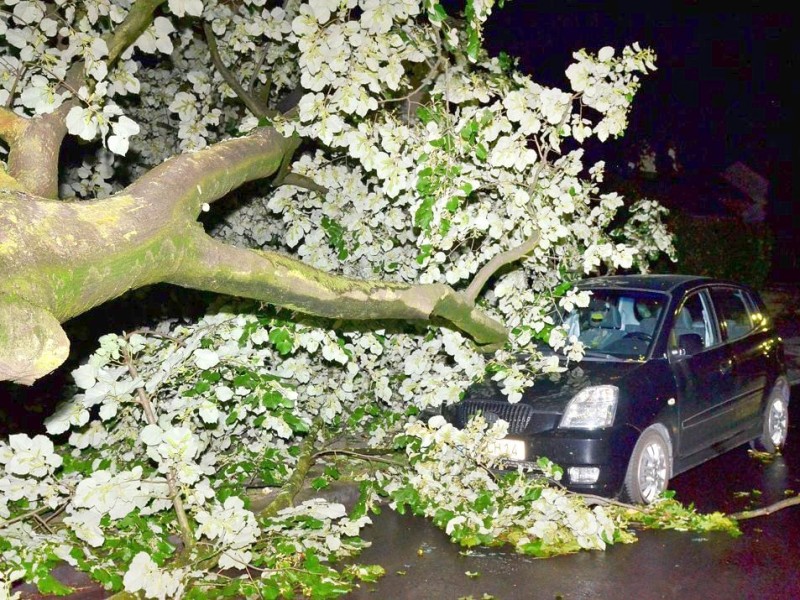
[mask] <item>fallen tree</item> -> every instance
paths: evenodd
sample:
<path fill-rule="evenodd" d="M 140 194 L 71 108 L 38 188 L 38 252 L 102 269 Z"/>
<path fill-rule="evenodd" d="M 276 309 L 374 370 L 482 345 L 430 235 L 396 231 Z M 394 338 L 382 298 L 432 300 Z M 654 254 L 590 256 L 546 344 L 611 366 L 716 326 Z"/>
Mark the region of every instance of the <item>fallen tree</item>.
<path fill-rule="evenodd" d="M 68 356 L 69 342 L 59 324 L 129 290 L 159 282 L 254 298 L 314 315 L 347 319 L 388 319 L 425 320 L 440 316 L 490 348 L 500 347 L 507 337 L 505 327 L 476 309 L 472 301 L 442 285 L 417 286 L 348 279 L 314 269 L 279 253 L 241 250 L 209 238 L 197 221 L 199 213 L 246 182 L 275 176 L 290 160 L 300 141 L 283 136 L 270 127 L 263 127 L 245 137 L 221 142 L 196 153 L 175 157 L 149 171 L 118 193 L 98 201 L 66 201 L 57 199 L 60 148 L 67 131 L 67 117 L 81 99 L 73 97 L 50 114 L 22 116 L 6 108 L 0 109 L 0 138 L 9 145 L 8 167 L 0 179 L 0 310 L 0 379 L 29 384 L 59 366 Z M 152 22 L 154 12 L 164 1 L 137 1 L 123 22 L 105 37 L 108 51 L 105 62 L 109 70 Z M 85 63 L 75 63 L 62 86 L 72 91 L 90 84 Z"/>
<path fill-rule="evenodd" d="M 271 128 L 262 128 L 246 137 L 225 141 L 195 153 L 170 159 L 112 197 L 92 202 L 60 201 L 35 195 L 20 181 L 24 175 L 12 166 L 0 192 L 0 267 L 5 275 L 0 286 L 0 378 L 28 384 L 62 364 L 68 353 L 68 339 L 58 324 L 130 290 L 163 281 L 191 288 L 253 298 L 313 315 L 339 319 L 388 319 L 425 320 L 440 316 L 474 337 L 477 343 L 497 349 L 507 337 L 506 328 L 474 307 L 474 301 L 444 285 L 412 285 L 355 280 L 326 273 L 279 253 L 242 250 L 209 237 L 196 220 L 203 209 L 247 181 L 273 176 L 297 145 Z M 28 124 L 23 123 L 17 136 L 9 136 L 12 156 L 18 144 L 58 154 L 35 135 L 25 135 Z M 24 174 L 48 189 L 46 160 L 32 158 L 33 150 L 21 150 L 33 164 Z"/>
<path fill-rule="evenodd" d="M 552 317 L 589 298 L 570 289 L 572 281 L 590 272 L 640 267 L 672 246 L 658 204 L 644 201 L 627 205 L 628 221 L 617 228 L 623 198 L 601 192 L 602 162 L 584 172 L 582 140 L 621 135 L 641 75 L 653 69 L 653 52 L 636 46 L 576 52 L 567 73 L 571 91 L 542 86 L 517 70 L 512 58 L 487 56 L 480 41 L 492 3 L 467 1 L 462 19 L 453 19 L 437 1 L 317 0 L 284 2 L 195 0 L 11 2 L 0 18 L 4 54 L 0 63 L 0 133 L 8 153 L 0 189 L 0 378 L 28 384 L 60 365 L 69 351 L 61 322 L 132 289 L 161 281 L 261 302 L 220 301 L 197 323 L 166 322 L 153 329 L 101 336 L 99 347 L 74 373 L 75 391 L 47 420 L 48 436 L 17 435 L 0 444 L 0 546 L 0 592 L 18 580 L 36 581 L 42 591 L 62 591 L 48 573 L 61 560 L 88 572 L 110 590 L 157 596 L 340 594 L 376 572 L 356 566 L 339 573 L 328 561 L 357 553 L 370 506 L 382 499 L 430 516 L 461 543 L 505 543 L 539 556 L 599 547 L 630 538 L 602 507 L 588 505 L 545 481 L 516 477 L 501 485 L 482 464 L 464 463 L 464 447 L 450 443 L 465 434 L 415 421 L 421 410 L 456 401 L 467 385 L 490 372 L 512 400 L 538 375 L 560 367 L 534 347 L 538 339 L 577 359 L 582 349 Z M 340 504 L 316 499 L 295 506 L 294 493 L 312 477 L 316 488 L 339 478 L 340 460 L 362 461 L 387 447 L 389 473 L 367 471 L 376 484 L 351 516 Z M 277 500 L 258 514 L 248 508 L 266 488 Z M 444 485 L 447 466 L 465 475 L 461 486 Z M 524 503 L 533 539 L 514 524 Z M 731 525 L 682 515 L 699 526 Z M 466 441 L 487 447 L 485 430 Z M 513 360 L 517 352 L 531 353 L 525 366 Z M 556 510 L 564 522 L 542 517 Z"/>

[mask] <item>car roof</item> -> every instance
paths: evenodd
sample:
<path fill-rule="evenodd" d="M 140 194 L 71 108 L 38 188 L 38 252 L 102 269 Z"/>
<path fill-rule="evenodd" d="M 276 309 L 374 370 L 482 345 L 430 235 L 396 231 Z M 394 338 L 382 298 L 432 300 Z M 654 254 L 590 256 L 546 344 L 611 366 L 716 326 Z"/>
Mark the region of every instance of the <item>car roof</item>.
<path fill-rule="evenodd" d="M 581 289 L 591 288 L 628 289 L 634 289 L 664 292 L 674 294 L 705 284 L 733 285 L 737 287 L 745 287 L 735 283 L 702 276 L 671 274 L 638 274 L 634 275 L 602 276 L 581 280 L 576 286 Z"/>

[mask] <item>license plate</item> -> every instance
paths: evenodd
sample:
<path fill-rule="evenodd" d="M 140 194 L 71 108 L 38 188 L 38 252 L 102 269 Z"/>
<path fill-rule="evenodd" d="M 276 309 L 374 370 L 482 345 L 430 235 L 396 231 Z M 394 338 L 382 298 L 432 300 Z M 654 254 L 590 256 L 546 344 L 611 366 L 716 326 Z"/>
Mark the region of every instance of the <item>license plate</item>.
<path fill-rule="evenodd" d="M 501 439 L 494 443 L 490 451 L 494 457 L 501 458 L 505 458 L 509 460 L 521 461 L 525 461 L 525 444 L 522 440 L 510 439 Z"/>

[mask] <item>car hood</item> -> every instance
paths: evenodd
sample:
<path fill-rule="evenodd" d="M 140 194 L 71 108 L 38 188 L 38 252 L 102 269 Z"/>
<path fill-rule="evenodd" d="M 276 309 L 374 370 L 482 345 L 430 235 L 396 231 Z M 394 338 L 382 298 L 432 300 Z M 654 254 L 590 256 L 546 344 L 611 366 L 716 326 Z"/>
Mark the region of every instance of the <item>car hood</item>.
<path fill-rule="evenodd" d="M 593 385 L 624 385 L 623 381 L 641 370 L 645 363 L 619 360 L 598 360 L 592 357 L 588 357 L 579 363 L 572 366 L 562 373 L 550 376 L 541 376 L 524 394 L 519 403 L 511 404 L 500 390 L 496 381 L 488 380 L 470 387 L 465 395 L 464 400 L 446 409 L 444 416 L 459 428 L 463 428 L 473 416 L 480 413 L 491 423 L 500 418 L 509 424 L 508 435 L 533 434 L 556 429 L 569 400 L 581 390 Z"/>
<path fill-rule="evenodd" d="M 602 385 L 620 385 L 622 380 L 628 377 L 644 365 L 640 362 L 584 360 L 563 372 L 549 376 L 543 376 L 537 379 L 533 386 L 524 392 L 521 402 L 530 405 L 538 412 L 556 412 L 561 415 L 566 407 L 567 402 L 579 392 L 587 387 Z"/>
<path fill-rule="evenodd" d="M 599 385 L 615 385 L 620 386 L 622 381 L 643 367 L 644 363 L 636 361 L 602 361 L 587 359 L 570 366 L 565 372 L 549 375 L 543 375 L 537 378 L 533 386 L 525 391 L 519 403 L 531 406 L 536 412 L 562 414 L 569 400 L 584 388 Z M 488 380 L 469 389 L 465 397 L 465 401 L 505 401 L 506 397 L 501 392 L 496 382 Z"/>

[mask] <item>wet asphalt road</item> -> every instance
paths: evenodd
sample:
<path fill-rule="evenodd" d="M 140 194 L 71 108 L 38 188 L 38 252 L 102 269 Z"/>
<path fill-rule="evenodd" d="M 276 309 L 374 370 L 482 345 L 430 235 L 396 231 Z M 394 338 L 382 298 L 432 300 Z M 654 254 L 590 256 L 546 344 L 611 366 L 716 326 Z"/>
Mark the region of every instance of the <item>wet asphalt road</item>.
<path fill-rule="evenodd" d="M 457 599 L 471 596 L 476 600 L 487 594 L 499 600 L 534 599 L 726 599 L 800 599 L 800 505 L 770 515 L 741 522 L 743 535 L 737 538 L 717 533 L 703 535 L 674 532 L 639 532 L 639 543 L 613 546 L 605 552 L 589 552 L 549 559 L 533 559 L 502 550 L 479 550 L 462 554 L 441 531 L 422 519 L 400 516 L 385 509 L 365 534 L 374 544 L 359 557 L 359 562 L 383 564 L 388 574 L 375 584 L 365 584 L 347 597 L 352 600 Z M 768 465 L 749 456 L 745 445 L 675 478 L 670 486 L 682 502 L 695 504 L 699 510 L 733 512 L 770 504 L 784 498 L 785 490 L 800 490 L 800 385 L 793 388 L 790 415 L 790 430 L 784 454 Z M 474 578 L 465 575 L 467 571 L 480 574 Z"/>

